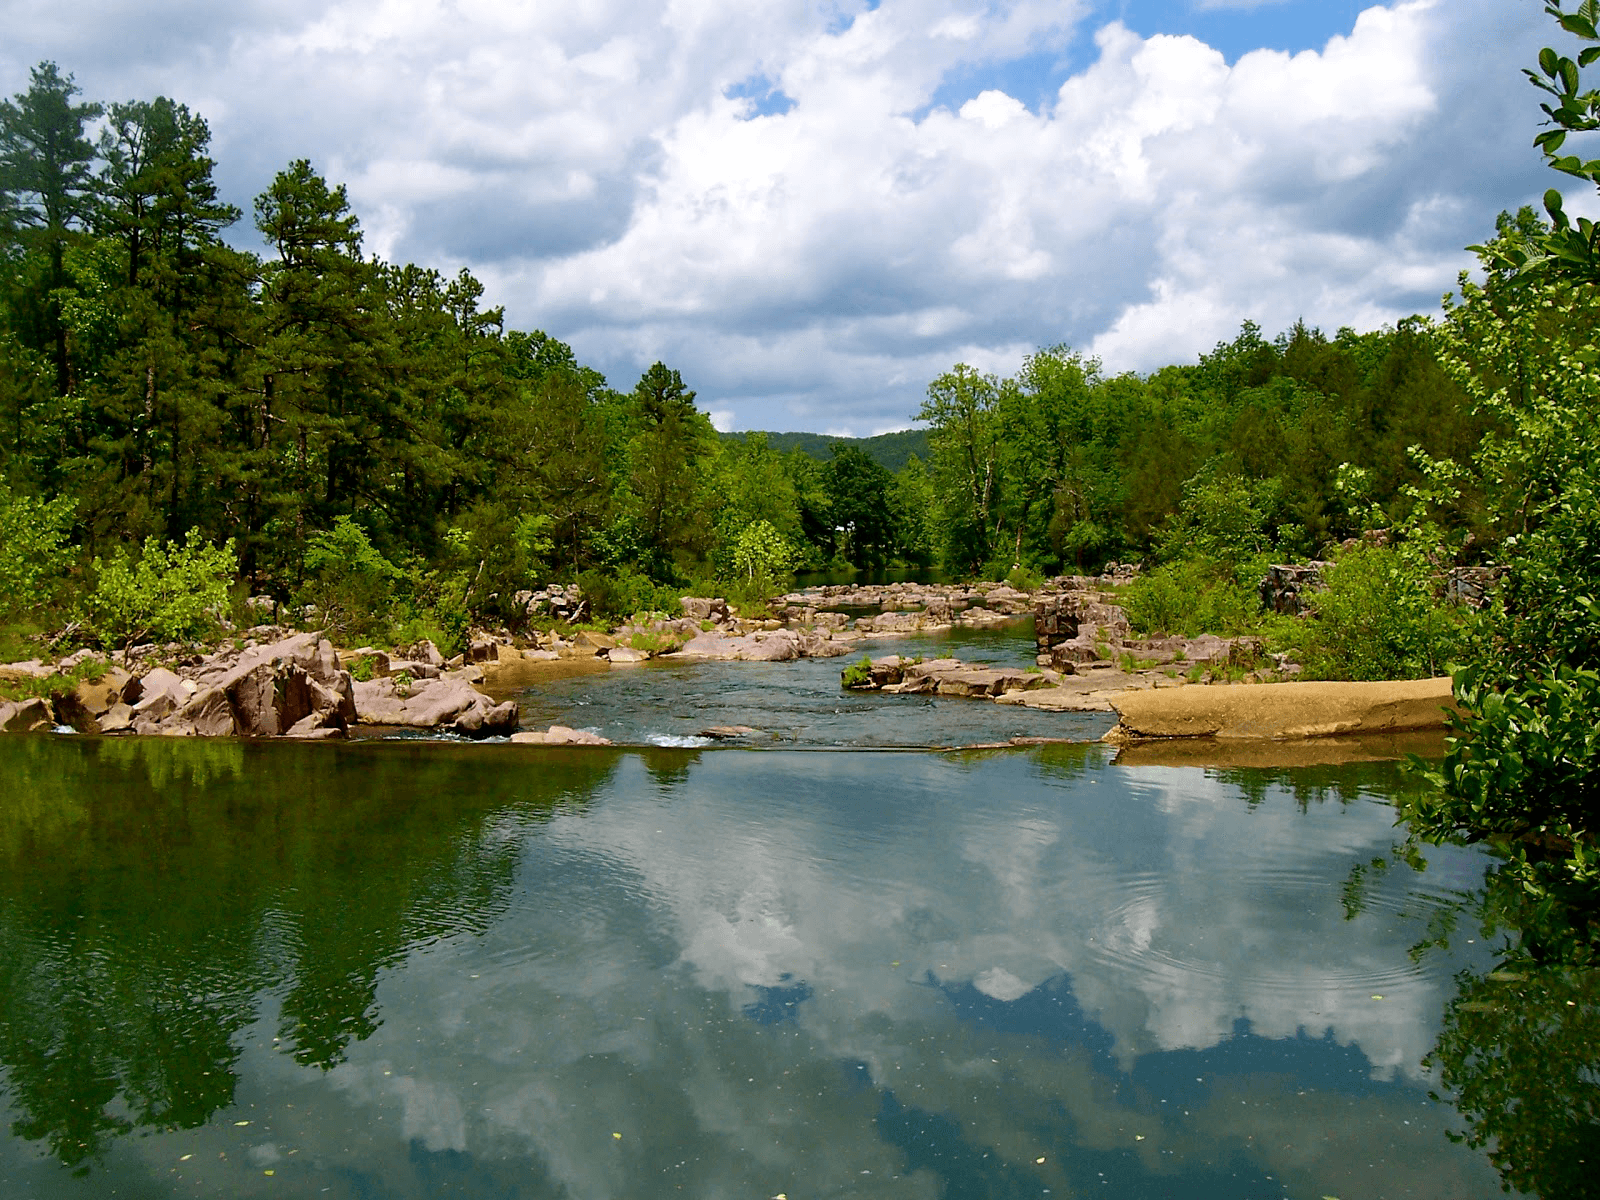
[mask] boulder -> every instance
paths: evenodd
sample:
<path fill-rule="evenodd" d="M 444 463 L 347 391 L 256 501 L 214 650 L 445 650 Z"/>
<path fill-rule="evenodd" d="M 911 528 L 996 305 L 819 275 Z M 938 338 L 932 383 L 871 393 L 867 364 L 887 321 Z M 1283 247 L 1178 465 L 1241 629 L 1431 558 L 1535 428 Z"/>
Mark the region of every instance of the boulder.
<path fill-rule="evenodd" d="M 317 740 L 347 737 L 345 727 L 325 724 L 320 714 L 313 713 L 307 716 L 286 731 L 283 736 L 287 738 L 306 740 Z"/>
<path fill-rule="evenodd" d="M 642 651 L 626 646 L 619 645 L 607 651 L 605 657 L 613 664 L 620 664 L 625 665 L 642 663 L 648 660 L 649 655 Z"/>
<path fill-rule="evenodd" d="M 109 734 L 130 731 L 133 727 L 132 709 L 128 704 L 118 701 L 96 720 L 100 733 Z"/>
<path fill-rule="evenodd" d="M 123 691 L 132 677 L 126 672 L 114 667 L 98 680 L 80 682 L 74 689 L 72 696 L 76 704 L 86 713 L 97 718 L 121 700 Z"/>
<path fill-rule="evenodd" d="M 723 634 L 713 633 L 700 633 L 678 650 L 673 657 L 724 660 L 730 660 L 739 657 L 740 639 L 731 638 Z"/>
<path fill-rule="evenodd" d="M 602 654 L 616 647 L 617 643 L 615 639 L 606 634 L 590 631 L 582 631 L 576 635 L 573 641 L 573 646 L 592 655 Z"/>
<path fill-rule="evenodd" d="M 464 652 L 463 659 L 464 663 L 472 664 L 498 661 L 498 644 L 492 640 L 484 638 L 471 640 Z"/>
<path fill-rule="evenodd" d="M 47 731 L 53 728 L 55 723 L 49 705 L 42 698 L 32 698 L 18 702 L 0 703 L 0 732 L 24 732 Z"/>
<path fill-rule="evenodd" d="M 407 717 L 402 723 L 413 727 L 434 728 L 453 723 L 481 702 L 486 705 L 488 701 L 466 681 L 459 679 L 439 679 L 414 689 L 403 705 Z"/>
<path fill-rule="evenodd" d="M 176 712 L 171 720 L 184 724 L 192 736 L 230 736 L 238 731 L 233 709 L 226 693 L 221 688 L 211 687 L 198 693 Z"/>
<path fill-rule="evenodd" d="M 740 660 L 756 662 L 789 662 L 800 658 L 798 639 L 787 630 L 763 635 L 753 635 L 749 638 L 741 640 L 747 643 L 739 655 Z"/>
<path fill-rule="evenodd" d="M 444 663 L 444 658 L 432 640 L 424 639 L 405 649 L 405 657 L 414 661 L 428 664 L 435 667 L 442 667 Z"/>
<path fill-rule="evenodd" d="M 730 615 L 726 600 L 722 598 L 682 597 L 680 601 L 685 617 L 698 621 L 707 620 L 720 621 L 727 620 Z"/>
<path fill-rule="evenodd" d="M 494 658 L 490 660 L 500 665 L 508 665 L 521 662 L 524 658 L 524 652 L 516 646 L 504 643 L 495 643 Z"/>
<path fill-rule="evenodd" d="M 159 722 L 178 709 L 179 703 L 169 691 L 161 690 L 141 696 L 140 700 L 132 706 L 132 719 L 136 728 L 143 723 L 154 723 Z M 187 695 L 182 701 L 187 704 Z"/>
<path fill-rule="evenodd" d="M 44 678 L 54 673 L 54 668 L 43 664 L 38 658 L 25 661 L 4 664 L 0 664 L 0 678 Z"/>

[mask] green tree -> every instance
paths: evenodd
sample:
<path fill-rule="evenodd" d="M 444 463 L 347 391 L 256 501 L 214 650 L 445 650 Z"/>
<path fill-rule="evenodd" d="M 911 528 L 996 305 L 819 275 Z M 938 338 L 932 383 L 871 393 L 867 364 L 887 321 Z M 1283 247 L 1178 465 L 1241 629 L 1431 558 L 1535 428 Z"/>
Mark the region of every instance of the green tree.
<path fill-rule="evenodd" d="M 833 521 L 842 541 L 838 552 L 856 567 L 871 568 L 883 566 L 893 555 L 899 540 L 890 499 L 892 475 L 855 446 L 837 442 L 833 448 L 833 457 L 824 467 L 825 482 Z"/>
<path fill-rule="evenodd" d="M 100 105 L 73 103 L 79 91 L 71 76 L 62 76 L 54 62 L 45 61 L 32 69 L 29 89 L 0 104 L 0 209 L 22 246 L 43 256 L 46 268 L 37 293 L 41 341 L 51 345 L 57 396 L 66 396 L 73 386 L 66 329 L 61 319 L 59 290 L 66 284 L 64 257 L 69 242 L 89 226 L 97 207 L 97 185 L 91 168 L 95 154 L 84 127 L 101 113 Z"/>
<path fill-rule="evenodd" d="M 994 517 L 1000 483 L 999 380 L 962 363 L 929 384 L 927 397 L 918 412 L 918 419 L 929 423 L 934 476 L 944 511 L 945 553 L 949 562 L 962 570 L 976 573 L 991 556 L 996 536 Z"/>
<path fill-rule="evenodd" d="M 1479 250 L 1488 278 L 1480 287 L 1463 278 L 1460 301 L 1450 308 L 1444 334 L 1447 361 L 1478 404 L 1496 416 L 1501 432 L 1487 441 L 1480 459 L 1506 526 L 1509 573 L 1497 655 L 1456 675 L 1456 694 L 1465 712 L 1431 791 L 1416 798 L 1407 813 L 1418 836 L 1495 842 L 1509 857 L 1508 871 L 1524 891 L 1574 912 L 1592 912 L 1600 900 L 1600 691 L 1600 540 L 1600 346 L 1595 337 L 1600 275 L 1595 268 L 1595 226 L 1567 221 L 1557 193 L 1546 198 L 1552 224 L 1542 231 L 1529 220 L 1502 220 L 1498 238 Z M 1574 61 L 1544 49 L 1534 81 L 1560 101 L 1545 108 L 1556 127 L 1536 139 L 1556 169 L 1594 181 L 1600 178 L 1600 165 L 1559 157 L 1565 132 L 1595 127 L 1600 97 L 1581 89 L 1580 70 L 1600 58 L 1593 0 L 1568 13 L 1547 5 L 1563 29 L 1589 44 Z"/>

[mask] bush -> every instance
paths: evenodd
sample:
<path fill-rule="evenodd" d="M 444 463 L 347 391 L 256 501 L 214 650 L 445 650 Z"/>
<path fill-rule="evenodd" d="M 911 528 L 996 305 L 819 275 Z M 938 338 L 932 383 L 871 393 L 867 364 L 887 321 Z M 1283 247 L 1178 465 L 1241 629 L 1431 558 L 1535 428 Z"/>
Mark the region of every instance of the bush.
<path fill-rule="evenodd" d="M 786 574 L 795 556 L 787 540 L 766 520 L 758 520 L 742 529 L 734 543 L 732 553 L 733 566 L 746 598 L 765 600 L 777 586 L 777 581 Z"/>
<path fill-rule="evenodd" d="M 364 529 L 348 516 L 340 516 L 331 530 L 310 537 L 305 556 L 307 579 L 303 597 L 321 612 L 325 626 L 339 636 L 364 635 L 386 631 L 393 615 L 394 583 L 402 577 L 402 572 L 375 549 Z"/>
<path fill-rule="evenodd" d="M 74 502 L 63 497 L 50 500 L 15 494 L 0 483 L 0 616 L 35 607 L 47 598 L 44 594 L 49 585 L 63 574 L 68 562 L 69 550 L 66 543 L 66 531 L 74 511 Z"/>
<path fill-rule="evenodd" d="M 1435 594 L 1434 580 L 1426 560 L 1413 551 L 1388 547 L 1360 547 L 1344 552 L 1325 574 L 1326 589 L 1312 595 L 1313 617 L 1299 625 L 1294 648 L 1307 678 L 1338 680 L 1414 679 L 1438 676 L 1469 653 L 1480 620 L 1467 611 L 1447 607 Z"/>
<path fill-rule="evenodd" d="M 659 612 L 669 617 L 681 615 L 681 588 L 659 584 L 645 576 L 629 572 L 611 575 L 595 570 L 582 572 L 577 580 L 592 617 L 599 619 L 624 619 L 636 613 Z"/>
<path fill-rule="evenodd" d="M 857 688 L 869 684 L 871 680 L 872 661 L 869 655 L 864 655 L 860 661 L 844 669 L 841 674 L 841 685 L 847 688 Z"/>
<path fill-rule="evenodd" d="M 1139 633 L 1192 636 L 1204 633 L 1231 635 L 1249 631 L 1260 622 L 1259 603 L 1255 585 L 1242 583 L 1233 569 L 1211 560 L 1195 558 L 1168 563 L 1135 579 L 1125 593 L 1124 607 L 1131 625 Z"/>
<path fill-rule="evenodd" d="M 1026 592 L 1033 592 L 1043 586 L 1044 580 L 1040 573 L 1025 565 L 1017 565 L 1011 569 L 1004 579 L 1006 585 L 1017 591 Z"/>
<path fill-rule="evenodd" d="M 92 568 L 97 584 L 86 602 L 83 619 L 102 644 L 122 646 L 144 641 L 181 641 L 201 638 L 215 631 L 228 604 L 228 587 L 238 569 L 232 539 L 220 548 L 205 542 L 196 528 L 190 530 L 183 544 L 147 539 L 136 561 L 120 548 L 108 562 L 96 557 Z"/>

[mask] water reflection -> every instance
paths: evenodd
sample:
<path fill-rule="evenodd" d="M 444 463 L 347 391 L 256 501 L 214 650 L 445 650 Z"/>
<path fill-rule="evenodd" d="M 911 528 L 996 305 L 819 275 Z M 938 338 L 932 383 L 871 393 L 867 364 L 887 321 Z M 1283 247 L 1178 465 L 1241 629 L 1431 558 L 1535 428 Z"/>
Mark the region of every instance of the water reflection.
<path fill-rule="evenodd" d="M 45 1143 L 62 1162 L 75 1166 L 103 1151 L 109 1139 L 137 1128 L 193 1128 L 235 1101 L 241 1032 L 258 1021 L 263 990 L 279 989 L 277 1043 L 299 1063 L 331 1070 L 377 1028 L 377 975 L 419 944 L 484 927 L 502 911 L 516 856 L 514 840 L 491 835 L 487 818 L 514 797 L 464 754 L 442 747 L 369 753 L 201 741 L 5 739 L 0 750 L 9 787 L 0 802 L 0 1056 L 9 1102 L 22 1111 L 13 1132 Z M 593 790 L 610 768 L 605 758 L 558 765 L 540 789 L 514 788 L 519 814 L 548 816 L 554 801 Z"/>
<path fill-rule="evenodd" d="M 1482 871 L 1478 854 L 1443 850 L 1429 873 L 1385 872 L 1348 916 L 1342 884 L 1392 842 L 1391 768 L 1353 767 L 1336 779 L 1236 778 L 1194 770 L 1113 768 L 1095 747 L 974 755 L 586 753 L 485 746 L 244 746 L 240 772 L 199 776 L 180 762 L 194 743 L 146 742 L 167 764 L 103 760 L 94 742 L 0 740 L 6 770 L 77 804 L 69 821 L 31 799 L 0 798 L 0 1083 L 15 1123 L 0 1151 L 0 1184 L 19 1195 L 204 1194 L 628 1196 L 713 1195 L 1011 1196 L 1478 1195 L 1495 1183 L 1483 1156 L 1449 1144 L 1421 1059 L 1433 1044 L 1453 973 L 1492 966 L 1477 944 L 1410 956 L 1426 911 L 1450 900 L 1439 881 Z"/>

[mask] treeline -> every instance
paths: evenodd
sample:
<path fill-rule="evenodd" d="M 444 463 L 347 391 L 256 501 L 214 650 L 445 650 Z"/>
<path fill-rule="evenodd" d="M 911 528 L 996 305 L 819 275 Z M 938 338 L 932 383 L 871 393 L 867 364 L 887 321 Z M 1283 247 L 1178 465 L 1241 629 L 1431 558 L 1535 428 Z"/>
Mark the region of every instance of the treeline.
<path fill-rule="evenodd" d="M 1263 553 L 1309 556 L 1372 525 L 1374 508 L 1397 515 L 1430 459 L 1465 460 L 1489 426 L 1435 357 L 1436 333 L 1421 319 L 1369 335 L 1296 328 L 1268 341 L 1253 324 L 1195 365 L 1117 376 L 1063 347 L 1039 351 L 1009 380 L 957 366 L 931 383 L 919 416 L 927 430 L 821 447 L 798 437 L 786 453 L 759 433 L 719 439 L 679 373 L 658 362 L 622 392 L 547 334 L 508 329 L 476 279 L 368 256 L 346 193 L 300 160 L 280 172 L 249 214 L 269 253 L 241 251 L 223 236 L 244 215 L 218 198 L 205 119 L 167 98 L 103 105 L 80 102 L 73 80 L 46 62 L 0 114 L 0 514 L 9 547 L 52 546 L 66 567 L 66 598 L 97 588 L 102 577 L 135 579 L 140 556 L 188 541 L 232 547 L 242 592 L 374 618 L 396 604 L 458 628 L 471 619 L 515 619 L 517 591 L 553 578 L 582 580 L 601 610 L 665 607 L 686 587 L 714 587 L 755 599 L 797 568 L 904 565 L 994 577 L 1096 570 L 1109 559 L 1156 562 L 1194 550 L 1196 517 L 1237 561 Z M 0 574 L 0 607 L 43 611 L 43 567 Z M 1494 541 L 1470 490 L 1456 498 L 1452 523 Z M 168 553 L 169 575 L 194 564 Z"/>
<path fill-rule="evenodd" d="M 877 501 L 888 474 L 853 447 L 822 464 L 798 452 L 780 456 L 758 436 L 722 445 L 679 373 L 658 362 L 628 391 L 619 391 L 546 334 L 508 329 L 476 279 L 368 256 L 344 188 L 327 183 L 305 160 L 290 164 L 255 201 L 251 217 L 271 253 L 248 254 L 223 239 L 242 214 L 218 198 L 205 119 L 167 98 L 108 105 L 81 103 L 71 78 L 41 63 L 26 91 L 0 106 L 0 467 L 9 496 L 50 502 L 32 520 L 58 521 L 83 563 L 155 540 L 231 542 L 247 589 L 287 600 L 338 590 L 334 574 L 353 571 L 368 598 L 404 591 L 432 604 L 451 592 L 476 615 L 511 609 L 515 591 L 543 577 L 601 575 L 618 606 L 705 579 L 766 583 L 788 567 L 883 559 L 892 547 Z"/>
<path fill-rule="evenodd" d="M 1422 457 L 1467 459 L 1487 429 L 1486 419 L 1436 359 L 1434 333 L 1426 322 L 1414 319 L 1372 334 L 1341 330 L 1332 338 L 1301 324 L 1269 341 L 1253 323 L 1193 366 L 1168 366 L 1148 376 L 1104 374 L 1098 363 L 1062 347 L 1038 351 L 1013 378 L 1001 379 L 959 365 L 933 382 L 919 416 L 931 425 L 932 463 L 911 467 L 927 500 L 922 524 L 903 533 L 905 545 L 958 571 L 1002 574 L 1014 564 L 1049 572 L 1096 570 L 1105 562 L 1163 559 L 1192 549 L 1189 526 L 1196 515 L 1238 541 L 1291 556 L 1310 556 L 1369 527 L 1374 503 L 1397 516 L 1407 507 L 1406 488 L 1422 480 Z M 1461 496 L 1456 516 L 1467 526 L 1481 526 L 1474 496 Z"/>

